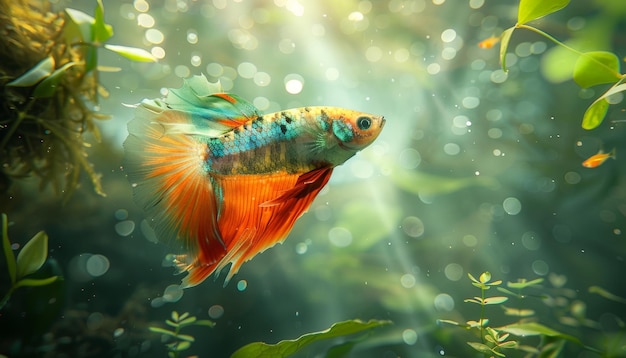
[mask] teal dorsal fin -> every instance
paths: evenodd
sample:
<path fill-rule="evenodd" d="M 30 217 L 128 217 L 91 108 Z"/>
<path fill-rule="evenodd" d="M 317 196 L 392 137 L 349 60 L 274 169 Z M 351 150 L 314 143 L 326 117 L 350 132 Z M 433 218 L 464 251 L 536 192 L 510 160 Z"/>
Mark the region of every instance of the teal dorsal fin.
<path fill-rule="evenodd" d="M 191 123 L 183 128 L 179 125 L 171 130 L 193 134 L 207 135 L 213 137 L 224 133 L 244 123 L 261 115 L 259 111 L 251 103 L 236 95 L 224 93 L 219 82 L 210 83 L 204 75 L 198 75 L 184 80 L 182 88 L 169 88 L 167 96 L 163 99 L 145 100 L 139 105 L 153 113 L 160 113 L 164 111 L 171 110 L 187 113 L 191 116 Z"/>

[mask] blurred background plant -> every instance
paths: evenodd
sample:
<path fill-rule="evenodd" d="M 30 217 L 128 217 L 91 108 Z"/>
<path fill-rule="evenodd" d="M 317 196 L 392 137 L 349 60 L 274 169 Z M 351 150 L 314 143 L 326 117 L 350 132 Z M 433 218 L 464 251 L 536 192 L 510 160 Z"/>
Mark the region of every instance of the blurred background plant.
<path fill-rule="evenodd" d="M 167 329 L 155 326 L 148 327 L 151 332 L 161 334 L 162 338 L 162 342 L 166 345 L 168 352 L 168 357 L 173 358 L 179 357 L 182 352 L 188 349 L 195 340 L 194 336 L 187 334 L 183 334 L 180 330 L 190 326 L 199 326 L 214 327 L 215 323 L 209 320 L 198 320 L 197 317 L 191 315 L 187 312 L 180 314 L 176 311 L 172 311 L 170 319 L 165 320 L 165 324 L 173 328 L 171 329 Z"/>

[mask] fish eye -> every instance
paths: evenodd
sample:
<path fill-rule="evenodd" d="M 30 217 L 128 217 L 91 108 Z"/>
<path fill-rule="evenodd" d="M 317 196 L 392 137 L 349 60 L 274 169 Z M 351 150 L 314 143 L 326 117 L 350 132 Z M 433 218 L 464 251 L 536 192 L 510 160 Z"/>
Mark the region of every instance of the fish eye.
<path fill-rule="evenodd" d="M 370 128 L 372 124 L 372 122 L 371 118 L 364 116 L 357 118 L 356 123 L 359 129 L 362 130 L 366 130 Z"/>

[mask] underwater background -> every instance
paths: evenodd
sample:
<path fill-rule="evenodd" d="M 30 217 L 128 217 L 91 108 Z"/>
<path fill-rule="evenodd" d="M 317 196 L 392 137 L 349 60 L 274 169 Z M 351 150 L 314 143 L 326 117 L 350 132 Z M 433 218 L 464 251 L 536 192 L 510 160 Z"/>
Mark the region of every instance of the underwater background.
<path fill-rule="evenodd" d="M 43 286 L 13 288 L 6 249 L 0 259 L 0 297 L 11 292 L 0 312 L 0 357 L 227 357 L 252 342 L 276 343 L 327 329 L 337 322 L 371 322 L 374 328 L 318 340 L 293 354 L 299 357 L 626 357 L 626 142 L 626 117 L 621 91 L 609 97 L 607 116 L 591 130 L 580 127 L 587 108 L 613 85 L 620 85 L 624 76 L 584 86 L 571 78 L 580 52 L 605 51 L 617 57 L 617 74 L 626 52 L 626 7 L 621 0 L 563 1 L 528 24 L 546 35 L 519 26 L 507 40 L 506 71 L 502 67 L 499 42 L 478 46 L 484 39 L 496 38 L 519 21 L 519 6 L 530 6 L 538 1 L 450 0 L 324 1 L 284 0 L 192 0 L 106 1 L 53 1 L 49 10 L 33 1 L 3 2 L 0 8 L 5 14 L 22 5 L 26 24 L 30 13 L 39 10 L 64 13 L 66 8 L 92 15 L 99 24 L 98 8 L 113 31 L 110 43 L 147 50 L 158 62 L 137 62 L 101 47 L 96 48 L 98 66 L 119 67 L 119 72 L 99 71 L 96 80 L 103 88 L 85 102 L 90 111 L 111 116 L 105 120 L 93 119 L 102 139 L 87 131 L 79 137 L 92 145 L 83 150 L 92 166 L 85 166 L 78 186 L 67 197 L 68 186 L 42 185 L 42 175 L 10 171 L 11 153 L 3 151 L 1 211 L 8 216 L 8 236 L 15 256 L 41 229 L 48 235 L 47 260 L 31 278 L 60 277 Z M 247 262 L 225 287 L 221 276 L 183 291 L 167 259 L 174 248 L 158 241 L 133 198 L 121 164 L 127 123 L 133 116 L 131 105 L 181 86 L 184 78 L 201 74 L 248 100 L 265 113 L 301 106 L 338 106 L 386 116 L 386 126 L 377 141 L 335 170 L 329 183 L 285 241 Z M 600 151 L 617 153 L 602 164 L 589 169 L 580 164 Z M 168 335 L 176 326 L 172 311 L 197 317 L 197 322 Z M 186 340 L 179 353 L 166 344 Z M 3 118 L 0 134 L 4 136 L 12 125 Z M 77 165 L 69 162 L 64 168 L 71 173 Z M 2 57 L 16 48 L 2 47 Z M 3 108 L 21 113 L 19 105 Z M 1 139 L 0 149 L 12 141 Z"/>

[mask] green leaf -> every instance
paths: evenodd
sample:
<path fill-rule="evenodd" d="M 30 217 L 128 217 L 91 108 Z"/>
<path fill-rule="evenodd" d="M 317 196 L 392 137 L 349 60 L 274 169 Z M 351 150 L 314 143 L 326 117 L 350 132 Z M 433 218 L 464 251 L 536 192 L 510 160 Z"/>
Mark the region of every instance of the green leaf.
<path fill-rule="evenodd" d="M 518 11 L 518 17 L 517 24 L 521 25 L 560 10 L 569 4 L 570 0 L 520 0 L 520 3 Z"/>
<path fill-rule="evenodd" d="M 486 283 L 490 281 L 491 280 L 491 276 L 490 272 L 486 271 L 487 272 L 483 272 L 479 277 L 479 281 L 482 283 Z"/>
<path fill-rule="evenodd" d="M 512 34 L 515 29 L 515 27 L 510 27 L 512 28 L 507 29 L 503 32 L 501 36 L 500 53 L 500 60 L 503 72 L 504 71 L 508 71 L 506 65 L 506 55 L 508 47 Z"/>
<path fill-rule="evenodd" d="M 512 308 L 504 306 L 503 305 L 504 313 L 505 315 L 521 317 L 526 317 L 534 315 L 535 311 L 531 309 L 524 309 Z"/>
<path fill-rule="evenodd" d="M 133 61 L 142 62 L 157 62 L 157 59 L 149 52 L 145 50 L 139 48 L 131 47 L 116 45 L 105 44 L 104 47 L 105 48 Z"/>
<path fill-rule="evenodd" d="M 476 297 L 472 298 L 464 299 L 464 302 L 469 303 L 477 303 L 475 304 L 483 305 L 483 303 L 482 298 L 478 297 Z"/>
<path fill-rule="evenodd" d="M 467 325 L 472 328 L 476 328 L 487 325 L 489 321 L 489 319 L 481 319 L 480 321 L 476 321 L 472 320 L 466 322 Z"/>
<path fill-rule="evenodd" d="M 472 281 L 476 283 L 480 283 L 479 282 L 472 274 L 468 272 L 468 276 L 470 279 Z"/>
<path fill-rule="evenodd" d="M 3 248 L 5 256 L 7 263 L 7 269 L 12 285 L 16 283 L 16 260 L 11 245 L 8 235 L 8 218 L 6 214 L 2 213 L 2 234 Z"/>
<path fill-rule="evenodd" d="M 159 327 L 155 327 L 151 326 L 147 328 L 151 331 L 151 332 L 163 334 L 170 336 L 176 337 L 177 335 L 175 332 L 165 329 Z"/>
<path fill-rule="evenodd" d="M 598 286 L 592 286 L 587 290 L 591 293 L 594 293 L 599 295 L 607 299 L 617 302 L 621 303 L 626 304 L 626 299 L 622 297 L 616 295 Z"/>
<path fill-rule="evenodd" d="M 96 43 L 102 43 L 109 39 L 113 34 L 113 29 L 111 25 L 105 23 L 104 18 L 104 9 L 103 5 L 102 0 L 98 0 L 94 18 L 93 27 L 93 36 L 92 41 Z"/>
<path fill-rule="evenodd" d="M 543 325 L 539 323 L 533 322 L 528 322 L 526 323 L 517 323 L 497 328 L 498 330 L 510 333 L 517 336 L 535 336 L 539 335 L 551 337 L 556 337 L 566 339 L 571 341 L 583 345 L 578 338 L 568 335 L 552 329 Z"/>
<path fill-rule="evenodd" d="M 175 310 L 171 312 L 171 317 L 174 322 L 178 322 L 180 320 L 179 313 Z"/>
<path fill-rule="evenodd" d="M 15 288 L 29 286 L 31 287 L 42 286 L 50 284 L 55 281 L 60 277 L 58 276 L 52 276 L 47 278 L 41 279 L 23 279 L 16 282 Z"/>
<path fill-rule="evenodd" d="M 54 59 L 51 55 L 42 60 L 36 65 L 16 79 L 8 83 L 7 82 L 7 86 L 22 87 L 28 87 L 33 85 L 39 82 L 50 75 L 54 69 L 55 63 Z"/>
<path fill-rule="evenodd" d="M 584 53 L 579 57 L 575 64 L 573 75 L 574 80 L 581 88 L 587 88 L 596 85 L 615 82 L 621 78 L 620 71 L 620 66 L 618 57 L 613 53 L 605 51 L 594 51 Z"/>
<path fill-rule="evenodd" d="M 500 296 L 495 296 L 491 297 L 488 297 L 483 300 L 484 304 L 489 305 L 500 304 L 506 302 L 508 299 L 508 297 Z"/>
<path fill-rule="evenodd" d="M 182 320 L 178 322 L 181 327 L 190 325 L 192 324 L 197 320 L 195 316 L 193 316 L 183 319 L 180 319 Z M 180 317 L 182 318 L 182 316 Z"/>
<path fill-rule="evenodd" d="M 590 105 L 585 112 L 583 116 L 582 124 L 582 128 L 588 130 L 594 129 L 600 125 L 605 117 L 608 110 L 609 104 L 607 100 L 603 98 L 599 98 Z"/>
<path fill-rule="evenodd" d="M 484 344 L 476 342 L 465 342 L 471 347 L 477 351 L 484 354 L 490 354 L 493 352 L 492 351 L 490 347 Z"/>
<path fill-rule="evenodd" d="M 44 98 L 51 97 L 56 91 L 57 86 L 60 81 L 67 70 L 77 64 L 74 62 L 68 62 L 60 68 L 54 71 L 53 73 L 38 84 L 33 93 L 34 98 Z"/>
<path fill-rule="evenodd" d="M 276 344 L 269 344 L 261 342 L 250 343 L 234 352 L 231 358 L 241 358 L 252 357 L 263 358 L 286 357 L 297 352 L 301 349 L 310 344 L 325 339 L 339 337 L 356 333 L 392 323 L 391 321 L 381 320 L 372 320 L 365 322 L 358 320 L 350 320 L 333 324 L 330 328 L 323 331 L 315 332 L 303 335 L 295 340 L 287 340 L 281 341 Z"/>
<path fill-rule="evenodd" d="M 461 324 L 457 322 L 452 320 L 442 320 L 440 319 L 436 321 L 439 323 L 444 323 L 452 325 L 458 326 Z"/>
<path fill-rule="evenodd" d="M 178 339 L 190 342 L 194 342 L 195 340 L 195 338 L 193 336 L 184 334 L 179 334 L 175 336 L 177 337 L 175 338 L 179 338 Z"/>
<path fill-rule="evenodd" d="M 543 282 L 544 278 L 539 278 L 529 281 L 525 280 L 527 279 L 519 279 L 518 282 L 507 282 L 507 287 L 515 289 L 523 289 L 530 286 L 537 285 Z"/>
<path fill-rule="evenodd" d="M 69 22 L 65 31 L 65 35 L 70 37 L 70 41 L 74 35 L 79 37 L 82 42 L 87 42 L 92 41 L 92 34 L 93 26 L 95 22 L 94 18 L 81 11 L 69 8 L 66 8 L 65 11 L 67 15 Z"/>
<path fill-rule="evenodd" d="M 17 269 L 16 277 L 18 280 L 25 276 L 26 276 L 35 272 L 43 265 L 46 260 L 48 253 L 48 237 L 44 231 L 40 231 L 27 242 L 18 254 L 16 263 Z"/>
<path fill-rule="evenodd" d="M 212 321 L 208 320 L 199 320 L 195 322 L 194 325 L 199 326 L 203 326 L 214 327 L 216 323 Z"/>
<path fill-rule="evenodd" d="M 626 90 L 626 83 L 620 83 L 618 82 L 595 101 L 594 101 L 586 111 L 583 117 L 582 127 L 588 130 L 593 129 L 600 125 L 606 115 L 609 106 L 609 102 L 607 100 L 608 97 L 615 94 Z"/>
<path fill-rule="evenodd" d="M 509 341 L 498 344 L 499 349 L 500 348 L 504 348 L 507 349 L 516 348 L 518 344 L 516 341 Z"/>
<path fill-rule="evenodd" d="M 180 327 L 178 323 L 168 319 L 164 322 L 168 325 L 176 328 Z"/>
<path fill-rule="evenodd" d="M 168 344 L 167 345 L 170 350 L 175 352 L 179 352 L 185 350 L 189 348 L 191 344 L 189 341 L 179 341 L 181 342 L 176 342 Z"/>

